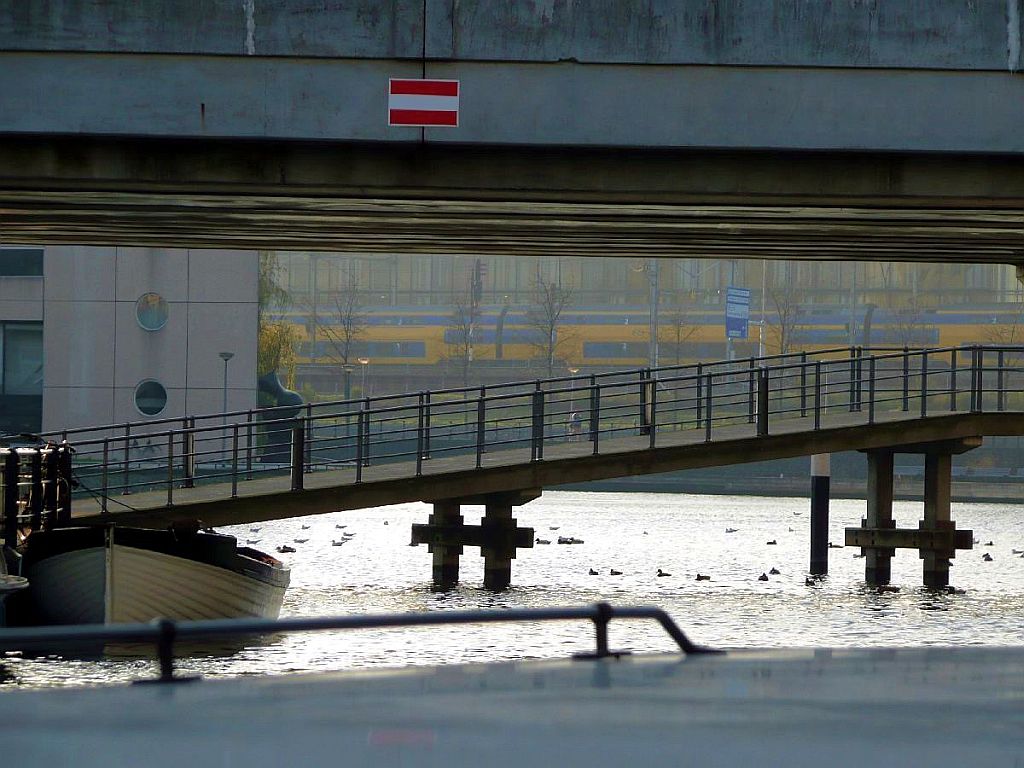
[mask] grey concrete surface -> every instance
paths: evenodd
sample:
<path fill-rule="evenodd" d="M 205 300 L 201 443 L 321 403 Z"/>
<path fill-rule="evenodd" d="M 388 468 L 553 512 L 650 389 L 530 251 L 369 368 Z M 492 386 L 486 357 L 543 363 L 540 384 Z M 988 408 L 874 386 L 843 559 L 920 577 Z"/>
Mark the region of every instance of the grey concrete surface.
<path fill-rule="evenodd" d="M 640 656 L 618 660 L 530 662 L 418 668 L 140 686 L 0 692 L 0 718 L 13 725 L 4 732 L 5 755 L 12 764 L 90 767 L 120 765 L 173 766 L 474 766 L 747 766 L 800 768 L 886 766 L 1018 766 L 1024 761 L 1023 648 L 921 648 L 917 649 L 739 651 L 716 657 Z"/>
<path fill-rule="evenodd" d="M 929 0 L 818 2 L 803 0 L 591 0 L 585 3 L 554 0 L 506 3 L 493 0 L 218 0 L 181 4 L 152 0 L 50 0 L 46 3 L 0 0 L 0 50 L 27 50 L 359 58 L 420 58 L 424 51 L 424 21 L 427 58 L 502 61 L 572 61 L 614 63 L 768 65 L 828 67 L 896 67 L 977 70 L 1014 70 L 1020 67 L 1021 0 Z"/>

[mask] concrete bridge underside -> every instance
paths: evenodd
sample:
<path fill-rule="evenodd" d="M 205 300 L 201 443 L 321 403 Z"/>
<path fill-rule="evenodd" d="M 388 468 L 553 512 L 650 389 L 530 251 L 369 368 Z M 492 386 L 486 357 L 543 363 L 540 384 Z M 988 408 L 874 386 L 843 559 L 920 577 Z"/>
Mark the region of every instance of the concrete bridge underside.
<path fill-rule="evenodd" d="M 0 243 L 71 243 L 264 248 L 369 252 L 749 258 L 867 259 L 1024 263 L 1024 157 L 1011 155 L 578 148 L 305 142 L 251 139 L 247 141 L 70 136 L 7 136 L 0 143 Z"/>

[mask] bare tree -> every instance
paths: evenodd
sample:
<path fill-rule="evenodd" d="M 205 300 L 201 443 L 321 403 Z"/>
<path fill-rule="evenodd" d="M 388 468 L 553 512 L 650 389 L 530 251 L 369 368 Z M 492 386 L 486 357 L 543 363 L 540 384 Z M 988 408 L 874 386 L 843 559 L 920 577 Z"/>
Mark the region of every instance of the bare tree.
<path fill-rule="evenodd" d="M 781 285 L 777 285 L 770 290 L 769 295 L 774 312 L 775 322 L 770 323 L 769 333 L 773 337 L 778 354 L 785 354 L 793 350 L 796 332 L 800 324 L 800 307 L 801 291 L 789 281 L 784 281 Z"/>
<path fill-rule="evenodd" d="M 328 357 L 344 366 L 348 366 L 357 342 L 363 337 L 367 324 L 367 316 L 362 310 L 358 281 L 354 279 L 346 279 L 339 288 L 334 297 L 333 310 L 327 318 L 327 322 L 319 327 L 331 350 Z"/>
<path fill-rule="evenodd" d="M 697 333 L 699 326 L 695 320 L 688 311 L 689 307 L 685 304 L 680 303 L 672 307 L 665 313 L 661 324 L 669 327 L 671 335 L 671 346 L 675 365 L 679 365 L 683 358 L 684 344 Z"/>
<path fill-rule="evenodd" d="M 911 296 L 904 306 L 894 309 L 892 324 L 897 337 L 898 344 L 907 347 L 923 347 L 928 345 L 928 329 L 924 321 L 924 314 L 918 301 L 915 297 Z"/>
<path fill-rule="evenodd" d="M 449 359 L 457 363 L 460 369 L 462 382 L 464 387 L 469 385 L 469 376 L 474 357 L 474 337 L 479 318 L 479 306 L 472 296 L 461 296 L 456 298 L 453 310 L 449 320 L 448 331 L 448 339 Z"/>
<path fill-rule="evenodd" d="M 565 347 L 570 338 L 565 334 L 559 334 L 559 327 L 563 313 L 572 304 L 572 289 L 553 282 L 547 282 L 539 276 L 533 284 L 531 303 L 527 309 L 524 323 L 533 331 L 531 344 L 541 359 L 549 378 L 553 375 L 559 355 L 559 351 Z"/>

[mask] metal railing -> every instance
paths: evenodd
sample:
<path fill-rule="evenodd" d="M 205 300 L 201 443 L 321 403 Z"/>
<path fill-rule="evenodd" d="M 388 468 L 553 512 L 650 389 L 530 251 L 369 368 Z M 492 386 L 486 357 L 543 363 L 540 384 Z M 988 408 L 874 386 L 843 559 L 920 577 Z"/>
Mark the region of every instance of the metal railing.
<path fill-rule="evenodd" d="M 595 653 L 575 654 L 577 659 L 600 659 L 625 654 L 608 648 L 608 625 L 612 618 L 651 619 L 659 623 L 684 654 L 722 653 L 693 643 L 663 609 L 652 607 L 632 607 L 616 608 L 607 603 L 601 602 L 585 607 L 515 609 L 496 611 L 471 610 L 281 619 L 229 619 L 177 622 L 166 619 L 157 619 L 150 623 L 17 628 L 0 630 L 0 651 L 24 651 L 33 647 L 73 649 L 77 647 L 116 643 L 142 643 L 154 645 L 160 664 L 160 678 L 149 682 L 177 682 L 197 679 L 193 677 L 177 677 L 174 672 L 175 644 L 179 641 L 211 640 L 216 638 L 278 634 L 288 632 L 434 626 L 443 625 L 574 620 L 587 620 L 594 624 L 596 645 Z"/>
<path fill-rule="evenodd" d="M 494 386 L 446 389 L 304 405 L 297 409 L 272 408 L 61 431 L 42 438 L 73 443 L 75 479 L 100 498 L 104 512 L 112 495 L 146 491 L 165 491 L 168 506 L 174 503 L 176 489 L 203 483 L 223 483 L 225 498 L 237 496 L 240 483 L 271 475 L 289 475 L 291 489 L 301 490 L 307 473 L 331 468 L 351 473 L 344 482 L 362 483 L 367 466 L 405 460 L 411 477 L 423 475 L 437 459 L 457 455 L 466 462 L 458 468 L 485 467 L 500 451 L 521 451 L 523 461 L 541 461 L 552 444 L 589 443 L 589 453 L 599 454 L 609 439 L 641 437 L 641 447 L 655 448 L 671 433 L 685 432 L 709 442 L 729 426 L 753 425 L 755 435 L 768 436 L 779 421 L 803 419 L 808 430 L 822 428 L 824 421 L 840 413 L 853 415 L 854 422 L 870 424 L 889 413 L 908 418 L 944 412 L 1024 411 L 1024 346 L 972 346 L 919 349 L 850 347 L 735 360 L 516 382 Z"/>

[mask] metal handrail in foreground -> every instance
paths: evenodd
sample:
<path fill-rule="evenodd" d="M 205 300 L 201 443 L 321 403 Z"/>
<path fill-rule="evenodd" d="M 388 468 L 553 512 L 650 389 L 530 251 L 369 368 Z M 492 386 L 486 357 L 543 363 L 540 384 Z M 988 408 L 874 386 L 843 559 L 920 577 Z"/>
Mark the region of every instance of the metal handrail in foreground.
<path fill-rule="evenodd" d="M 492 611 L 472 610 L 276 619 L 228 619 L 176 622 L 164 618 L 148 623 L 13 628 L 0 630 L 0 651 L 24 651 L 27 647 L 97 643 L 154 643 L 160 663 L 160 678 L 140 682 L 177 682 L 195 680 L 199 677 L 179 677 L 174 675 L 174 646 L 177 641 L 248 635 L 268 635 L 286 632 L 428 626 L 483 623 L 502 623 L 528 621 L 587 620 L 594 622 L 597 648 L 594 653 L 573 654 L 577 659 L 598 659 L 618 656 L 629 652 L 609 651 L 607 626 L 612 618 L 651 619 L 657 621 L 685 654 L 716 654 L 724 652 L 694 644 L 663 609 L 651 606 L 616 608 L 604 601 L 591 606 L 555 608 L 533 608 Z"/>

